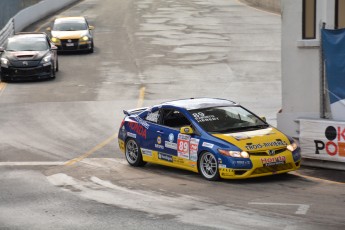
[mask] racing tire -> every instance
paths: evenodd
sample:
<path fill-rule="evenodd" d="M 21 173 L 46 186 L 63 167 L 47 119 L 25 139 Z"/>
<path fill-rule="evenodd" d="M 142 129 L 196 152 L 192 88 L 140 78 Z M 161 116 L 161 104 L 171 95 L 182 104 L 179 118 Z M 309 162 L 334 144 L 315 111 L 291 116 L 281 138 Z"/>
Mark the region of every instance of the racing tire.
<path fill-rule="evenodd" d="M 9 78 L 3 77 L 1 77 L 1 82 L 7 83 L 11 82 Z"/>
<path fill-rule="evenodd" d="M 53 66 L 51 72 L 51 79 L 55 79 L 56 75 L 56 71 L 55 66 Z"/>
<path fill-rule="evenodd" d="M 94 53 L 94 43 L 92 41 L 91 47 L 89 51 L 89 53 Z"/>
<path fill-rule="evenodd" d="M 206 179 L 212 181 L 216 181 L 220 179 L 220 175 L 219 174 L 217 158 L 211 153 L 209 152 L 202 152 L 200 156 L 198 162 L 198 168 L 201 175 Z"/>
<path fill-rule="evenodd" d="M 59 63 L 57 58 L 55 71 L 58 72 L 59 70 Z"/>
<path fill-rule="evenodd" d="M 125 156 L 127 161 L 131 166 L 138 167 L 144 166 L 147 163 L 143 161 L 141 152 L 140 147 L 136 141 L 134 139 L 130 138 L 126 141 L 125 150 Z"/>

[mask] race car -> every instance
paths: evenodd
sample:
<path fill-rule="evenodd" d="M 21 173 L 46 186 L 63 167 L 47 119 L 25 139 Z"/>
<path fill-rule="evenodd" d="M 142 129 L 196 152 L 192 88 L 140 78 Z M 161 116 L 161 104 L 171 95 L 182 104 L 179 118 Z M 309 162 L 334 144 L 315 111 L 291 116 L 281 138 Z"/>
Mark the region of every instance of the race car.
<path fill-rule="evenodd" d="M 192 98 L 166 102 L 150 107 L 128 110 L 124 110 L 125 117 L 121 123 L 118 135 L 119 146 L 129 164 L 136 167 L 143 166 L 148 162 L 192 171 L 200 174 L 208 180 L 252 178 L 262 176 L 285 173 L 296 170 L 300 167 L 301 157 L 300 148 L 297 142 L 270 125 L 263 119 L 231 100 L 212 98 Z"/>
<path fill-rule="evenodd" d="M 94 26 L 90 26 L 86 18 L 81 16 L 82 17 L 61 17 L 55 19 L 52 28 L 48 27 L 47 29 L 51 34 L 51 39 L 54 45 L 58 47 L 58 51 L 87 51 L 93 54 L 94 50 L 94 43 L 93 36 L 91 32 L 94 28 Z"/>
<path fill-rule="evenodd" d="M 5 82 L 18 81 L 18 80 L 25 81 L 37 79 L 54 79 L 59 69 L 59 65 L 57 51 L 57 47 L 52 44 L 47 34 L 39 32 L 22 32 L 11 36 L 6 41 L 4 47 L 0 47 L 0 75 L 1 81 Z"/>

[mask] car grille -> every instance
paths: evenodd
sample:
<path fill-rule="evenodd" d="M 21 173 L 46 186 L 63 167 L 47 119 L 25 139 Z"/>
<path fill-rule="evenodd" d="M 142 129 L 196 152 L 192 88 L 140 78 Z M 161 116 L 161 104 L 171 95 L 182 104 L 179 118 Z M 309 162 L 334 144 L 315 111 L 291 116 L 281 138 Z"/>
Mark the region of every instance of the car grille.
<path fill-rule="evenodd" d="M 42 72 L 42 70 L 33 68 L 34 69 L 19 69 L 12 71 L 14 72 L 14 76 L 15 75 L 27 76 L 36 75 Z"/>
<path fill-rule="evenodd" d="M 61 42 L 62 50 L 77 50 L 79 45 L 79 39 L 62 39 Z M 68 46 L 68 44 L 73 44 L 73 46 Z"/>
<path fill-rule="evenodd" d="M 293 169 L 293 165 L 290 163 L 286 163 L 288 164 L 276 165 L 264 167 L 256 168 L 252 174 L 253 175 L 255 175 L 269 173 L 277 172 L 286 170 Z"/>
<path fill-rule="evenodd" d="M 36 76 L 44 74 L 50 74 L 51 72 L 51 67 L 50 65 L 45 67 L 27 68 L 16 68 L 2 69 L 2 74 L 7 75 L 14 78 L 19 77 L 27 77 Z"/>
<path fill-rule="evenodd" d="M 21 60 L 33 59 L 34 55 L 21 55 L 17 56 L 18 59 Z"/>
<path fill-rule="evenodd" d="M 267 151 L 248 151 L 249 155 L 254 156 L 272 156 L 272 154 L 269 153 L 269 150 L 265 150 Z M 287 150 L 285 146 L 284 148 L 274 149 L 274 153 L 273 155 L 275 155 L 279 154 Z"/>
<path fill-rule="evenodd" d="M 35 67 L 39 65 L 40 61 L 11 61 L 12 66 L 15 67 L 25 67 L 23 68 L 31 67 Z"/>

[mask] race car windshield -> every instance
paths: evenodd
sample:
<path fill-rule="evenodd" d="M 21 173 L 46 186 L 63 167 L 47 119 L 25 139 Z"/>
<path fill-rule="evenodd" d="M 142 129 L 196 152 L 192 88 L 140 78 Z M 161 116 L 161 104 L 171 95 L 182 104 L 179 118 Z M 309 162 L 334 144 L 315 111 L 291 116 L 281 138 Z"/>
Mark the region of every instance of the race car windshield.
<path fill-rule="evenodd" d="M 49 49 L 47 41 L 43 38 L 16 38 L 14 39 L 10 38 L 6 46 L 6 50 L 11 51 L 44 51 L 48 49 Z"/>
<path fill-rule="evenodd" d="M 72 22 L 67 22 L 65 23 L 58 23 L 53 26 L 53 30 L 56 31 L 74 31 L 83 30 L 87 30 L 87 26 L 86 23 Z"/>
<path fill-rule="evenodd" d="M 247 131 L 260 129 L 267 128 L 269 125 L 253 114 L 243 108 L 239 106 L 233 106 L 229 107 L 217 107 L 192 110 L 189 111 L 191 114 L 205 131 L 213 133 L 228 133 L 242 131 Z"/>

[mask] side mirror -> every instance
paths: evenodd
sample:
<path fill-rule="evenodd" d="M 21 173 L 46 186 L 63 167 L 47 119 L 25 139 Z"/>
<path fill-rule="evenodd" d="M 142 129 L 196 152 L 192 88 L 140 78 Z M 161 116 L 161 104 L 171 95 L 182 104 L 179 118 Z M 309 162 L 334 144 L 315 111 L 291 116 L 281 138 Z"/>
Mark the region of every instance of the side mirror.
<path fill-rule="evenodd" d="M 194 130 L 189 126 L 184 126 L 180 128 L 180 133 L 183 134 L 188 134 L 189 135 L 194 134 Z"/>
<path fill-rule="evenodd" d="M 0 47 L 0 53 L 4 52 L 4 48 L 2 47 Z"/>
<path fill-rule="evenodd" d="M 51 27 L 47 27 L 46 29 L 47 31 L 51 31 L 52 30 Z"/>
<path fill-rule="evenodd" d="M 93 26 L 89 26 L 89 30 L 94 30 L 96 28 Z"/>

